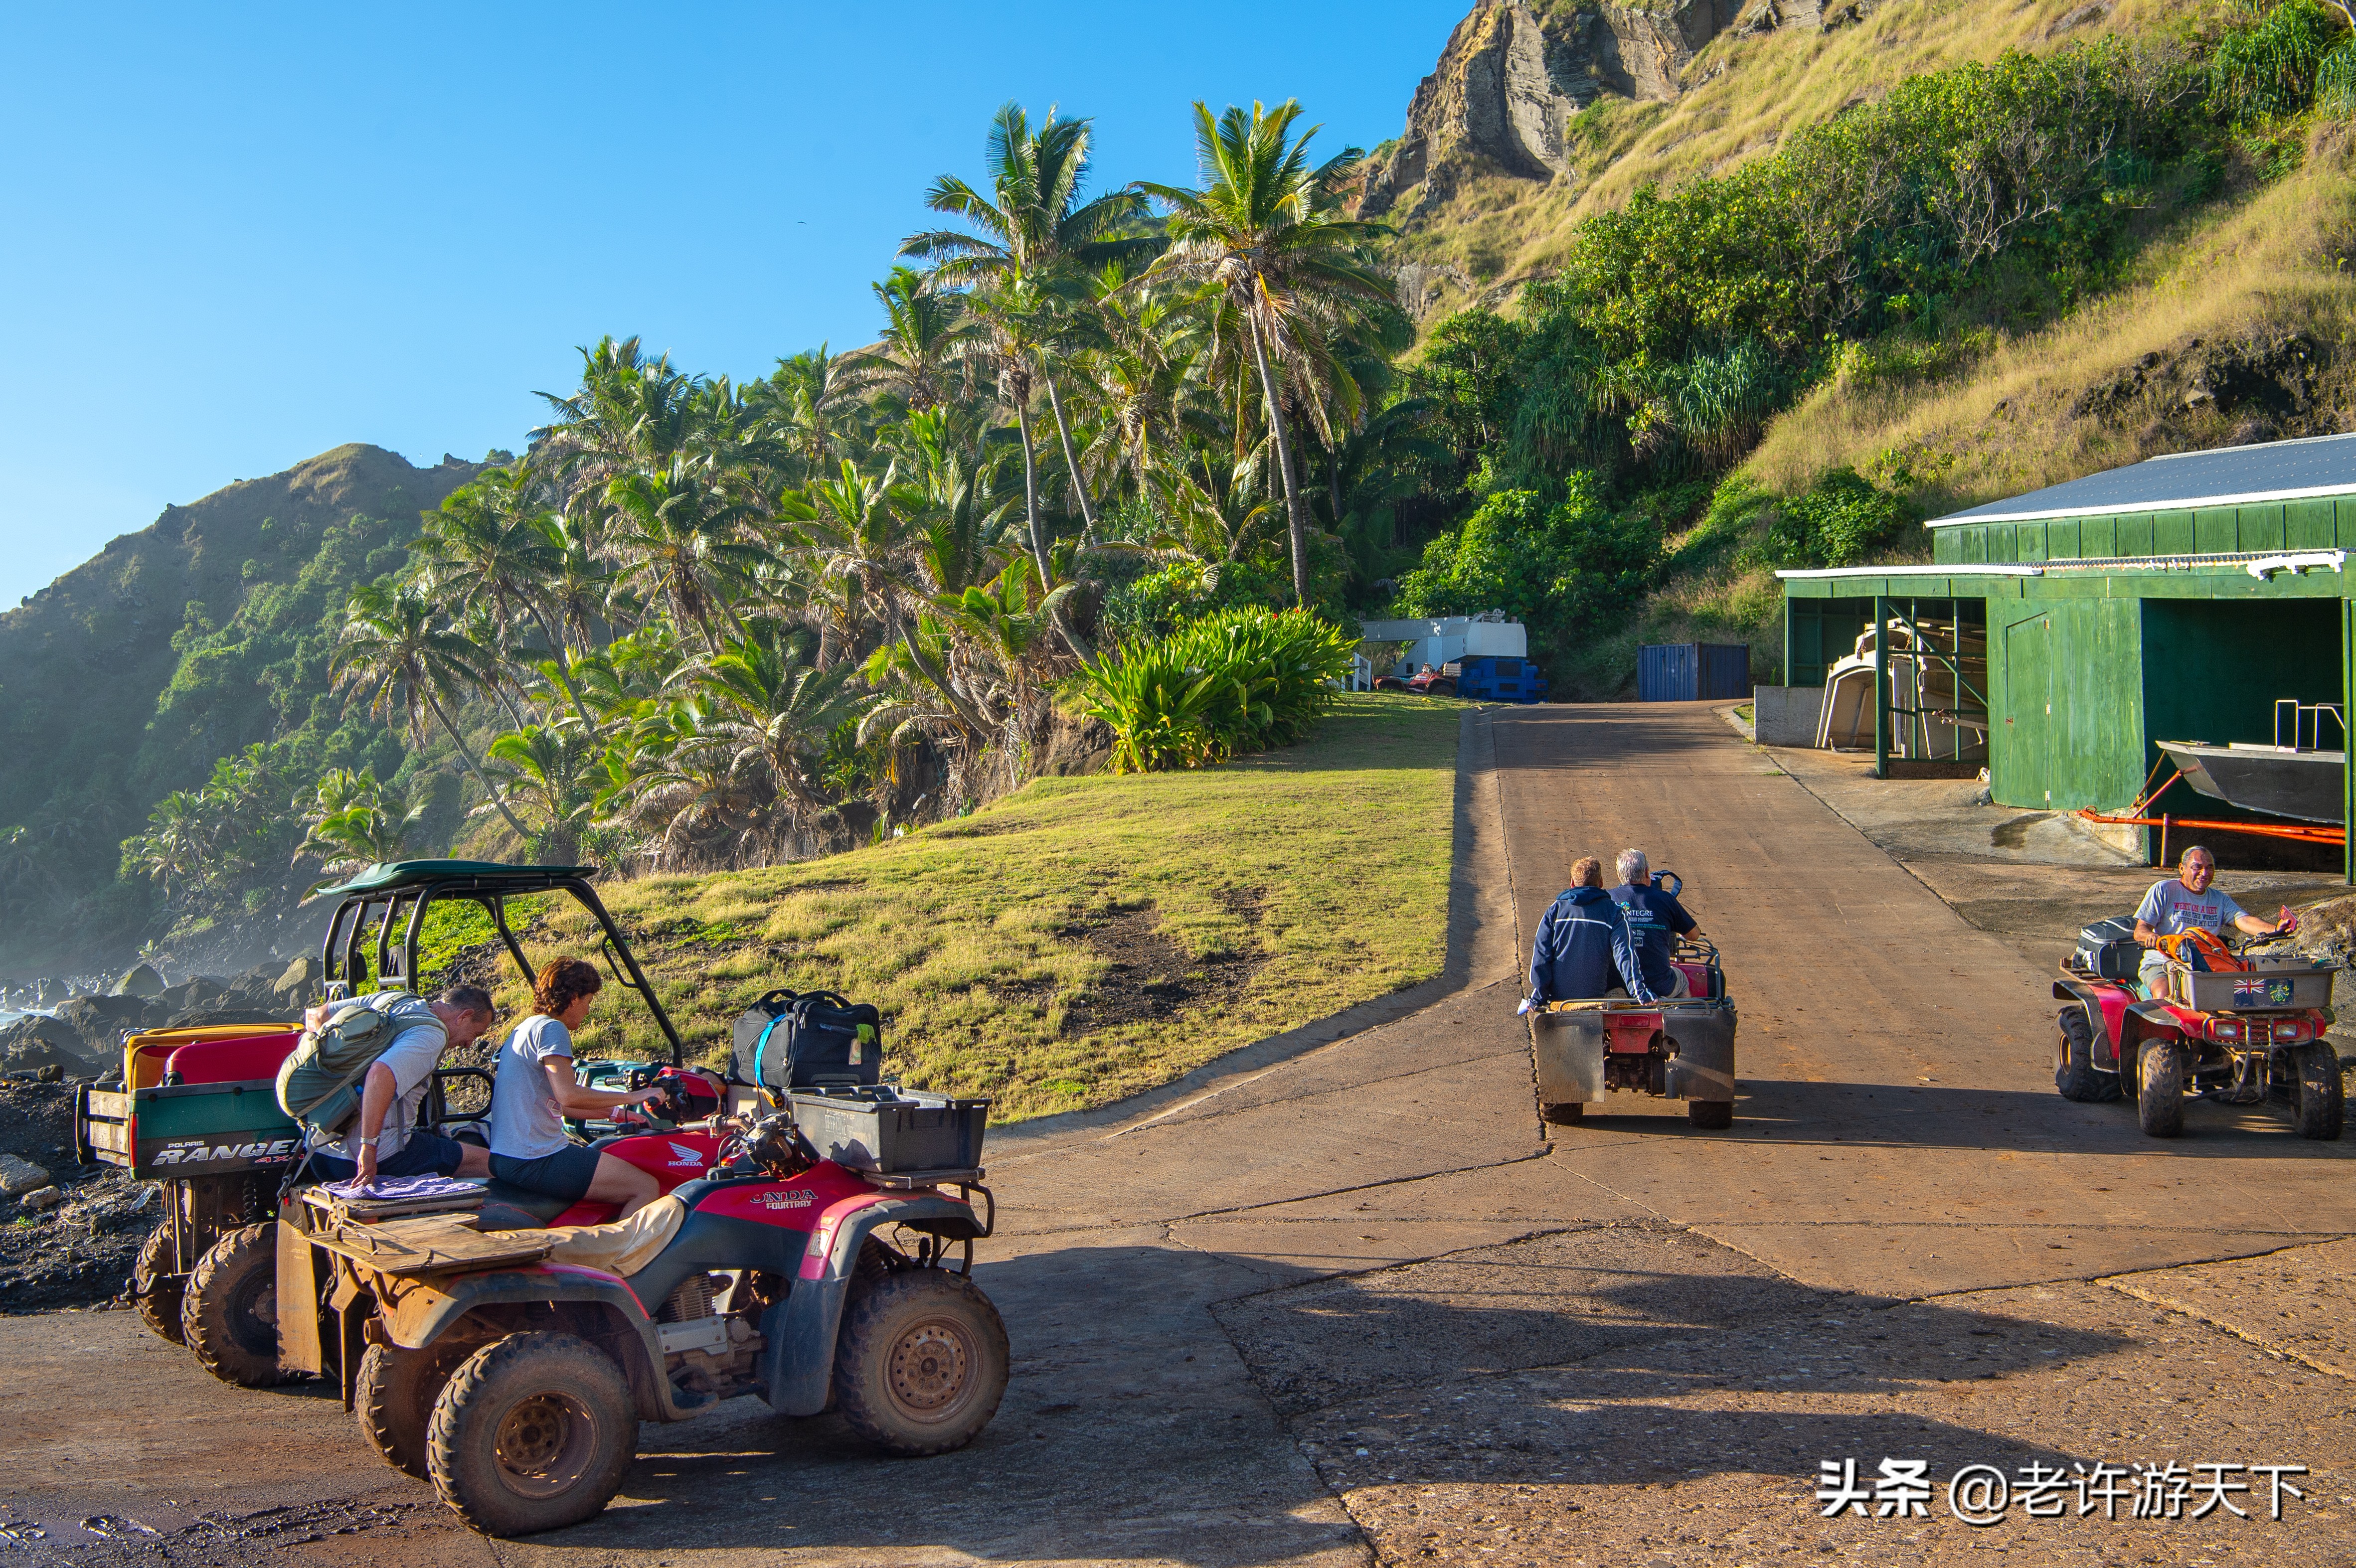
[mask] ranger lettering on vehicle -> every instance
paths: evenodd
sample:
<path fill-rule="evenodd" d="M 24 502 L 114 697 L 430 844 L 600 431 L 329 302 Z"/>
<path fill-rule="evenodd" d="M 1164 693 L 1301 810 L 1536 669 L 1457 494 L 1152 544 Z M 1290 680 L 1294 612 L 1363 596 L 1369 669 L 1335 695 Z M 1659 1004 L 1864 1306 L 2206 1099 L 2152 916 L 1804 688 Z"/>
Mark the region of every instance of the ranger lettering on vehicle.
<path fill-rule="evenodd" d="M 268 1141 L 210 1147 L 204 1143 L 168 1146 L 155 1153 L 153 1163 L 158 1165 L 211 1163 L 240 1159 L 250 1159 L 261 1163 L 282 1162 L 292 1157 L 296 1140 L 291 1137 Z"/>

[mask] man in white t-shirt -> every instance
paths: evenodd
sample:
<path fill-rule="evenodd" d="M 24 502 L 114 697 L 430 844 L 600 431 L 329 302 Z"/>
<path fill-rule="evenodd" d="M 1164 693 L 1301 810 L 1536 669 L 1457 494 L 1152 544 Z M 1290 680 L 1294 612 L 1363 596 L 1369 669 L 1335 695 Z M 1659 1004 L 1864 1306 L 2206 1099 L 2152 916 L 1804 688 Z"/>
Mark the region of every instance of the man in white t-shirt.
<path fill-rule="evenodd" d="M 2138 967 L 2147 996 L 2158 997 L 2163 990 L 2167 955 L 2158 947 L 2158 938 L 2198 929 L 2221 934 L 2227 923 L 2248 935 L 2268 937 L 2282 934 L 2296 923 L 2288 919 L 2273 925 L 2244 911 L 2231 896 L 2212 887 L 2216 868 L 2213 855 L 2202 845 L 2187 848 L 2179 859 L 2177 877 L 2153 884 L 2136 912 L 2135 939 L 2147 949 Z"/>
<path fill-rule="evenodd" d="M 443 1025 L 441 1030 L 421 1025 L 402 1030 L 370 1066 L 364 1077 L 358 1120 L 334 1139 L 312 1134 L 309 1170 L 324 1181 L 373 1180 L 380 1177 L 489 1175 L 487 1151 L 417 1127 L 416 1120 L 434 1072 L 445 1050 L 473 1043 L 489 1026 L 495 1015 L 489 994 L 478 987 L 460 986 L 447 989 L 427 1005 Z"/>

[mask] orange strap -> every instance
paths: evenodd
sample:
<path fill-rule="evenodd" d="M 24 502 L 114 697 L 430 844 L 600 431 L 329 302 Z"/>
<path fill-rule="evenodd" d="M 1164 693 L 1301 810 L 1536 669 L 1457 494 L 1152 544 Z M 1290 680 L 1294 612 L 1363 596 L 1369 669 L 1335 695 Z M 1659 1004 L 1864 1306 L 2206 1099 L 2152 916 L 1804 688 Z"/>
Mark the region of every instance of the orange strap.
<path fill-rule="evenodd" d="M 2233 954 L 2218 934 L 2202 929 L 2195 929 L 2185 933 L 2159 936 L 2159 944 L 2169 956 L 2190 966 L 2196 962 L 2187 949 L 2196 951 L 2210 973 L 2248 972 L 2250 965 Z"/>

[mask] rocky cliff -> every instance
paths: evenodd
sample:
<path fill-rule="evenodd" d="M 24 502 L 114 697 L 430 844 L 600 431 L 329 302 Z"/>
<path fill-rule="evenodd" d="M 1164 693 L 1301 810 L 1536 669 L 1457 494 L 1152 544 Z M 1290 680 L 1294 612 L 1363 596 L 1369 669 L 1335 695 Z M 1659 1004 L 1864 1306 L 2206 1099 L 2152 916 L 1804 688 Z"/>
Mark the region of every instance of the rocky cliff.
<path fill-rule="evenodd" d="M 1370 157 L 1358 210 L 1395 228 L 1390 257 L 1410 312 L 1429 323 L 1464 304 L 1503 302 L 1524 281 L 1554 269 L 1580 217 L 1622 205 L 1644 182 L 1673 186 L 1698 175 L 1726 172 L 1772 149 L 1789 131 L 1877 96 L 1908 75 L 1993 58 L 2009 48 L 2051 49 L 2067 36 L 2179 26 L 2197 0 L 1479 0 L 1448 37 L 1436 67 L 1415 91 L 1401 135 Z"/>
<path fill-rule="evenodd" d="M 1654 101 L 1674 100 L 1683 90 L 1682 76 L 1702 48 L 1738 21 L 1737 0 L 1684 0 L 1655 10 L 1596 2 L 1534 5 L 1523 0 L 1483 0 L 1453 31 L 1436 70 L 1422 80 L 1410 102 L 1405 133 L 1370 176 L 1360 211 L 1370 217 L 1411 210 L 1449 193 L 1464 172 L 1492 172 L 1541 181 L 1572 174 L 1572 118 L 1604 95 Z M 1821 22 L 1821 11 L 1809 0 L 1780 7 L 1775 0 L 1760 0 L 1751 24 L 1762 29 Z"/>

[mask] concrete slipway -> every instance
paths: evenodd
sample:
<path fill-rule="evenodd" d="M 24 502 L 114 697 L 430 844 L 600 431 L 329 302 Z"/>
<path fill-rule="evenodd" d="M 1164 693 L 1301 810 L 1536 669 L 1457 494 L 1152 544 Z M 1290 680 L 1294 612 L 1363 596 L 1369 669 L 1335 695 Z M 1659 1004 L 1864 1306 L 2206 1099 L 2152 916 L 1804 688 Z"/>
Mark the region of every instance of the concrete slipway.
<path fill-rule="evenodd" d="M 1425 992 L 1243 1053 L 1117 1112 L 996 1137 L 991 1161 L 1002 1221 L 980 1272 L 1011 1325 L 1016 1375 L 997 1422 L 969 1451 L 929 1461 L 884 1461 L 855 1448 L 830 1419 L 782 1423 L 746 1401 L 701 1422 L 652 1428 L 616 1507 L 594 1523 L 526 1542 L 485 1543 L 367 1454 L 332 1398 L 227 1390 L 120 1312 L 0 1319 L 0 1562 L 572 1564 L 1365 1563 L 1731 1564 L 1811 1560 L 2316 1563 L 2356 1557 L 2356 1445 L 2348 1425 L 2356 1350 L 2345 1275 L 2356 1226 L 2350 1145 L 2302 1144 L 2271 1118 L 2196 1106 L 2181 1144 L 2146 1141 L 2123 1106 L 2071 1105 L 2051 1092 L 2050 982 L 2017 942 L 1977 929 L 1797 779 L 1702 707 L 1553 707 L 1467 715 L 1449 976 Z M 1699 1135 L 1648 1101 L 1567 1130 L 1539 1122 L 1516 1003 L 1522 944 L 1577 854 L 1631 843 L 1681 871 L 1742 1006 L 1743 1101 L 1732 1133 Z M 2200 1521 L 2011 1515 L 1982 1530 L 1947 1517 L 1822 1520 L 1813 1495 L 1822 1462 L 1921 1459 L 1940 1481 L 1962 1467 L 2306 1464 L 2276 1522 L 2264 1479 Z"/>

